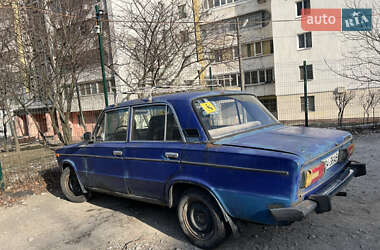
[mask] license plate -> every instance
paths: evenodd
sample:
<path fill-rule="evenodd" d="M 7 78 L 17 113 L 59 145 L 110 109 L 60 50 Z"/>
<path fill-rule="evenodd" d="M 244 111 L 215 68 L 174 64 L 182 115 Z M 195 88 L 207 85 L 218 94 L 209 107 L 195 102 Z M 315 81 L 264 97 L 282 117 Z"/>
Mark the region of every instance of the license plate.
<path fill-rule="evenodd" d="M 327 158 L 321 161 L 325 164 L 325 170 L 327 170 L 338 162 L 339 158 L 339 150 L 337 151 L 333 154 Z"/>

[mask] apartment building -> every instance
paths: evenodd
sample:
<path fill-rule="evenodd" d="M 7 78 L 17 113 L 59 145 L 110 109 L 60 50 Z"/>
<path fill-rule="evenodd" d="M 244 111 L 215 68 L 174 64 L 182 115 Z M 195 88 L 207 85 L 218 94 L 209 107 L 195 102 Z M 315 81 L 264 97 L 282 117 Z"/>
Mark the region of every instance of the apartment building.
<path fill-rule="evenodd" d="M 204 0 L 193 6 L 199 8 L 201 12 L 207 13 L 207 17 L 204 21 L 211 24 L 202 25 L 205 32 L 213 32 L 226 42 L 214 51 L 214 61 L 210 64 L 213 81 L 227 88 L 239 88 L 240 83 L 239 56 L 241 57 L 241 70 L 244 74 L 244 79 L 246 91 L 256 94 L 265 106 L 282 121 L 295 121 L 304 119 L 304 101 L 303 97 L 304 89 L 303 61 L 307 61 L 308 99 L 309 118 L 313 120 L 331 120 L 337 118 L 338 109 L 335 103 L 333 94 L 335 90 L 342 91 L 353 90 L 357 97 L 346 107 L 345 118 L 357 119 L 363 116 L 359 98 L 364 92 L 366 87 L 359 83 L 339 76 L 336 72 L 344 72 L 346 61 L 345 55 L 354 49 L 357 44 L 344 39 L 342 32 L 334 31 L 321 31 L 307 32 L 301 28 L 301 10 L 311 8 L 347 8 L 347 1 L 343 0 L 330 1 L 326 0 Z M 371 7 L 371 1 L 361 1 L 361 8 Z M 379 108 L 375 116 L 380 116 Z M 241 53 L 239 54 L 239 42 L 241 47 Z M 237 23 L 240 27 L 238 35 Z M 209 73 L 205 78 L 210 78 Z"/>

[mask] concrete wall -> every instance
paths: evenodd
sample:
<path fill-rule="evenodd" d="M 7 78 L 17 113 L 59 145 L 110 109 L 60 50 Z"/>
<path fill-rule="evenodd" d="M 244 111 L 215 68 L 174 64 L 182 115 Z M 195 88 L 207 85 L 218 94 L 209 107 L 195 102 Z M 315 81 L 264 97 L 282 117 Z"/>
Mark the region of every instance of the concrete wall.
<path fill-rule="evenodd" d="M 315 106 L 315 111 L 309 111 L 309 120 L 333 119 L 337 119 L 338 115 L 338 109 L 335 103 L 333 92 L 319 92 L 317 93 L 310 93 L 309 96 L 314 96 Z M 287 95 L 277 96 L 278 112 L 278 119 L 282 121 L 297 120 L 302 120 L 305 118 L 304 114 L 301 110 L 301 97 L 303 97 L 303 94 L 297 94 L 293 95 Z M 344 113 L 344 118 L 363 118 L 363 113 L 364 113 L 361 102 L 360 97 L 366 93 L 366 90 L 361 89 L 353 90 L 355 94 L 355 98 L 346 106 Z M 375 109 L 375 117 L 380 117 L 380 102 Z M 380 92 L 380 88 L 371 90 Z M 372 117 L 372 110 L 370 110 L 370 117 Z"/>

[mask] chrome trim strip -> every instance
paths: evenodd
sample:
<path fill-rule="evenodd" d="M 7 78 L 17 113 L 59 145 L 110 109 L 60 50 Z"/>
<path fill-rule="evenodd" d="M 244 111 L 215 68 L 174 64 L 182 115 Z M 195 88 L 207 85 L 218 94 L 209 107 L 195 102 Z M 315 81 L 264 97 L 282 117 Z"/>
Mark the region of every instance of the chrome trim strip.
<path fill-rule="evenodd" d="M 160 159 L 146 158 L 130 157 L 125 157 L 126 160 L 133 160 L 142 161 L 159 162 L 176 163 L 180 164 L 180 160 L 170 160 Z"/>
<path fill-rule="evenodd" d="M 253 168 L 239 167 L 227 165 L 214 164 L 210 163 L 191 162 L 189 161 L 181 161 L 181 163 L 189 165 L 199 165 L 217 168 L 221 168 L 234 169 L 244 171 L 255 172 L 270 173 L 284 175 L 289 175 L 289 172 L 287 171 L 273 170 L 261 169 Z"/>
<path fill-rule="evenodd" d="M 207 163 L 196 162 L 186 161 L 176 160 L 154 159 L 150 158 L 128 157 L 121 157 L 99 156 L 95 155 L 75 154 L 59 154 L 62 156 L 86 157 L 103 158 L 108 159 L 129 160 L 145 161 L 156 162 L 160 162 L 173 163 L 191 165 L 199 166 L 203 166 L 217 168 L 235 169 L 236 170 L 254 172 L 269 173 L 283 175 L 288 176 L 290 172 L 286 171 L 276 170 L 263 169 L 251 168 L 241 167 L 226 165 Z"/>
<path fill-rule="evenodd" d="M 351 141 L 352 143 L 352 135 L 351 137 L 347 139 L 340 144 L 336 146 L 328 151 L 321 154 L 311 159 L 306 161 L 307 162 L 304 162 L 303 166 L 307 165 L 326 155 L 331 153 L 332 152 L 336 150 L 347 143 Z"/>
<path fill-rule="evenodd" d="M 80 157 L 84 157 L 91 158 L 89 157 L 96 158 L 112 159 L 116 159 L 121 160 L 125 158 L 123 157 L 107 156 L 90 155 L 84 154 L 60 154 L 60 156 L 65 156 Z"/>
<path fill-rule="evenodd" d="M 123 157 L 105 156 L 92 155 L 82 154 L 59 154 L 62 156 L 70 156 L 77 157 L 96 158 L 110 159 L 125 160 L 135 160 L 142 161 L 159 162 L 176 163 L 180 163 L 180 161 L 178 160 L 173 160 L 159 159 L 147 158 L 129 157 Z"/>

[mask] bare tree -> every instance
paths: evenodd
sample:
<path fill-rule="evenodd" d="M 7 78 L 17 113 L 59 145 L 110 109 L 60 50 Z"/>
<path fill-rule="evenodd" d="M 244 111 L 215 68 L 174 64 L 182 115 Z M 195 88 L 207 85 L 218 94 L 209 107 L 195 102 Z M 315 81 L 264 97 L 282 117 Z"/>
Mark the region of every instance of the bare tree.
<path fill-rule="evenodd" d="M 17 53 L 15 44 L 16 42 L 13 30 L 13 24 L 14 20 L 12 12 L 5 8 L 1 8 L 0 11 L 0 79 L 0 106 L 3 112 L 3 124 L 5 132 L 4 134 L 5 138 L 4 145 L 4 149 L 8 150 L 6 129 L 8 124 L 11 130 L 11 133 L 13 137 L 15 146 L 15 150 L 18 152 L 20 151 L 20 147 L 15 126 L 13 109 L 11 107 L 12 104 L 11 99 L 12 101 L 11 95 L 17 87 L 13 83 L 14 77 L 16 73 L 16 69 L 13 65 L 17 59 Z M 0 7 L 7 7 L 3 4 L 0 4 Z"/>
<path fill-rule="evenodd" d="M 342 127 L 343 118 L 345 109 L 348 104 L 354 99 L 355 95 L 355 94 L 353 91 L 349 90 L 344 90 L 340 88 L 336 88 L 333 94 L 335 102 L 338 108 L 338 126 Z"/>
<path fill-rule="evenodd" d="M 371 95 L 371 91 L 369 90 L 367 91 L 365 91 L 359 98 L 360 103 L 363 109 L 363 123 L 368 123 L 370 115 L 370 109 L 372 104 L 373 98 Z"/>
<path fill-rule="evenodd" d="M 374 86 L 380 84 L 380 17 L 380 1 L 368 1 L 352 0 L 348 2 L 348 8 L 372 8 L 372 30 L 368 31 L 342 32 L 343 39 L 349 49 L 344 55 L 344 59 L 343 68 L 339 70 L 333 69 L 334 72 L 346 78 L 354 80 L 362 84 L 368 85 L 369 84 Z M 359 19 L 361 23 L 364 20 Z M 367 2 L 367 6 L 363 4 Z M 362 16 L 357 17 L 362 19 Z"/>
<path fill-rule="evenodd" d="M 73 1 L 75 0 L 63 1 L 47 1 L 33 2 L 35 8 L 24 8 L 20 6 L 21 13 L 19 24 L 24 31 L 22 35 L 22 47 L 24 51 L 24 58 L 23 63 L 19 63 L 18 67 L 21 77 L 19 83 L 25 89 L 23 93 L 15 94 L 14 98 L 21 107 L 30 115 L 29 108 L 33 103 L 39 103 L 48 109 L 52 122 L 53 131 L 64 144 L 69 144 L 72 140 L 72 131 L 70 123 L 70 118 L 74 96 L 80 76 L 93 62 L 97 62 L 96 38 L 93 32 L 94 21 L 89 18 L 91 11 L 88 7 L 91 1 L 87 0 Z M 45 137 L 40 129 L 37 122 L 35 122 L 41 136 Z M 53 11 L 37 11 L 41 9 L 45 9 Z M 61 128 L 57 123 L 60 122 Z M 71 13 L 66 15 L 62 13 Z"/>
<path fill-rule="evenodd" d="M 165 85 L 175 85 L 182 76 L 186 69 L 199 63 L 207 65 L 200 69 L 200 73 L 206 69 L 206 66 L 212 62 L 212 55 L 211 44 L 215 45 L 216 41 L 203 36 L 201 43 L 199 38 L 195 39 L 195 27 L 193 17 L 193 10 L 192 6 L 183 5 L 183 1 L 175 0 L 164 1 L 150 0 L 126 0 L 121 2 L 118 6 L 120 14 L 113 17 L 118 20 L 117 27 L 111 38 L 120 53 L 125 60 L 115 66 L 127 66 L 122 69 L 128 71 L 126 82 L 135 83 L 131 86 L 143 87 L 147 84 L 153 87 Z M 196 54 L 202 46 L 202 56 Z"/>
<path fill-rule="evenodd" d="M 378 91 L 370 90 L 368 95 L 370 96 L 370 101 L 371 99 L 370 106 L 370 107 L 372 110 L 373 126 L 375 126 L 376 125 L 375 120 L 375 113 L 377 105 L 379 105 L 380 103 L 380 92 Z"/>

